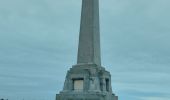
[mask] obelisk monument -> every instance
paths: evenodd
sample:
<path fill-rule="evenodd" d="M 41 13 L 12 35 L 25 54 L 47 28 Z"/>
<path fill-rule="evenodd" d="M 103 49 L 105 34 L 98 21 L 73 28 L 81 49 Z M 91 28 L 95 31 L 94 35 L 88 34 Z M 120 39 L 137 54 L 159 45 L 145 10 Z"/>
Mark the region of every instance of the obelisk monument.
<path fill-rule="evenodd" d="M 79 40 L 78 57 L 78 64 L 85 63 L 94 63 L 100 65 L 101 65 L 100 48 L 100 34 L 99 17 L 99 1 L 97 0 L 83 0 L 82 3 L 82 11 L 81 18 L 80 33 Z"/>
<path fill-rule="evenodd" d="M 118 98 L 113 92 L 112 94 L 111 80 L 111 76 L 109 72 L 105 70 L 105 68 L 101 66 L 100 44 L 100 34 L 99 13 L 99 0 L 82 0 L 82 4 L 81 23 L 80 27 L 79 44 L 78 49 L 77 64 L 72 66 L 72 67 L 67 73 L 65 81 L 63 90 L 58 94 L 56 96 L 56 100 L 118 100 Z"/>

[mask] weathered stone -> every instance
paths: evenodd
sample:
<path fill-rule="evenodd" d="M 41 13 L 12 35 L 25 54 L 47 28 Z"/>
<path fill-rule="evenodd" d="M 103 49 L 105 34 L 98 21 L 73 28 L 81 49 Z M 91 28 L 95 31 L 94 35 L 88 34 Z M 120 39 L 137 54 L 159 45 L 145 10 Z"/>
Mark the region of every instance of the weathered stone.
<path fill-rule="evenodd" d="M 97 0 L 82 0 L 82 11 L 81 18 L 80 33 L 79 40 L 78 57 L 77 62 L 78 64 L 85 63 L 94 63 L 100 65 L 101 65 L 100 48 L 100 35 L 99 18 L 99 1 Z"/>
<path fill-rule="evenodd" d="M 105 70 L 105 68 L 101 66 L 100 49 L 100 43 L 99 14 L 99 1 L 97 0 L 83 0 L 82 5 L 82 9 L 81 22 L 80 31 L 79 44 L 78 53 L 77 64 L 73 66 L 70 69 L 67 73 L 65 81 L 63 90 L 58 94 L 56 96 L 56 100 L 118 100 L 118 97 L 114 94 L 112 93 L 111 80 L 111 76 L 109 72 Z"/>
<path fill-rule="evenodd" d="M 107 71 L 102 67 L 95 64 L 85 64 L 81 65 L 76 65 L 71 68 L 68 72 L 66 78 L 64 86 L 63 91 L 61 91 L 59 95 L 56 96 L 56 100 L 117 100 L 117 95 L 116 97 L 113 93 L 112 95 L 111 78 L 111 76 L 109 72 Z M 83 89 L 78 91 L 77 92 L 74 88 L 74 80 L 83 80 Z"/>

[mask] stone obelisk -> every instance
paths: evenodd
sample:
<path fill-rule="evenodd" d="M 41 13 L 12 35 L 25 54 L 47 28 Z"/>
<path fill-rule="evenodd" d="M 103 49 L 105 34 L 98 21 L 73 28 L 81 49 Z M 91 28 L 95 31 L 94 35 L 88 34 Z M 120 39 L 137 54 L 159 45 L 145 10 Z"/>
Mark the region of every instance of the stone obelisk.
<path fill-rule="evenodd" d="M 101 66 L 100 44 L 100 34 L 99 13 L 99 0 L 82 0 L 82 4 L 81 23 L 80 27 L 79 44 L 78 49 L 77 64 L 72 66 L 72 67 L 67 73 L 65 81 L 63 90 L 58 94 L 56 96 L 56 100 L 118 100 L 118 98 L 113 92 L 112 94 L 111 80 L 111 76 L 109 72 L 105 70 L 105 68 Z"/>
<path fill-rule="evenodd" d="M 85 63 L 94 63 L 100 65 L 101 65 L 100 48 L 100 34 L 99 17 L 99 1 L 97 0 L 83 0 L 82 3 L 82 11 L 81 18 L 80 33 L 79 40 L 78 57 L 78 64 Z"/>

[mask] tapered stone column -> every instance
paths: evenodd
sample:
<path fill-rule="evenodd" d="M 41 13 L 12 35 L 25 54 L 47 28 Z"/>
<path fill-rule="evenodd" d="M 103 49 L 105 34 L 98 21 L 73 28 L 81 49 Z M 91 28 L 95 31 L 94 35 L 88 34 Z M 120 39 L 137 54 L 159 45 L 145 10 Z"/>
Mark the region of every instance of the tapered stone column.
<path fill-rule="evenodd" d="M 78 56 L 77 63 L 80 64 L 87 63 L 91 63 L 99 65 L 101 65 L 100 48 L 100 34 L 99 17 L 99 0 L 82 0 L 82 10 L 81 19 L 80 32 L 79 39 Z"/>

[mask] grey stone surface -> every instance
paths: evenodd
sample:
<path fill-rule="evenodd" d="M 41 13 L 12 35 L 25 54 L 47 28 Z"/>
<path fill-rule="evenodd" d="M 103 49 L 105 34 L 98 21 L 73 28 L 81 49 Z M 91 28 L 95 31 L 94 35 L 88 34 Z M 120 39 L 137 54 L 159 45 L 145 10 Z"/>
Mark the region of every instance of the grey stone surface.
<path fill-rule="evenodd" d="M 81 65 L 75 65 L 67 72 L 66 79 L 64 85 L 63 91 L 62 91 L 56 96 L 56 100 L 118 100 L 116 95 L 112 93 L 111 80 L 111 76 L 109 72 L 104 69 L 104 67 L 99 66 L 95 64 L 83 64 Z M 78 79 L 82 79 L 84 83 L 83 88 L 83 90 L 78 91 L 74 90 L 74 80 L 80 80 Z"/>
<path fill-rule="evenodd" d="M 80 31 L 79 40 L 78 57 L 77 62 L 80 63 L 94 63 L 99 65 L 101 64 L 100 51 L 100 36 L 99 19 L 99 1 L 97 0 L 82 0 L 82 9 L 81 20 Z"/>
<path fill-rule="evenodd" d="M 109 72 L 105 70 L 105 68 L 101 66 L 100 50 L 100 46 L 99 17 L 99 1 L 97 0 L 82 0 L 82 7 L 81 24 L 80 29 L 79 44 L 78 53 L 77 64 L 73 66 L 68 70 L 64 84 L 63 90 L 58 94 L 56 96 L 56 100 L 118 100 L 118 97 L 114 94 L 112 93 L 111 80 L 111 76 Z"/>

